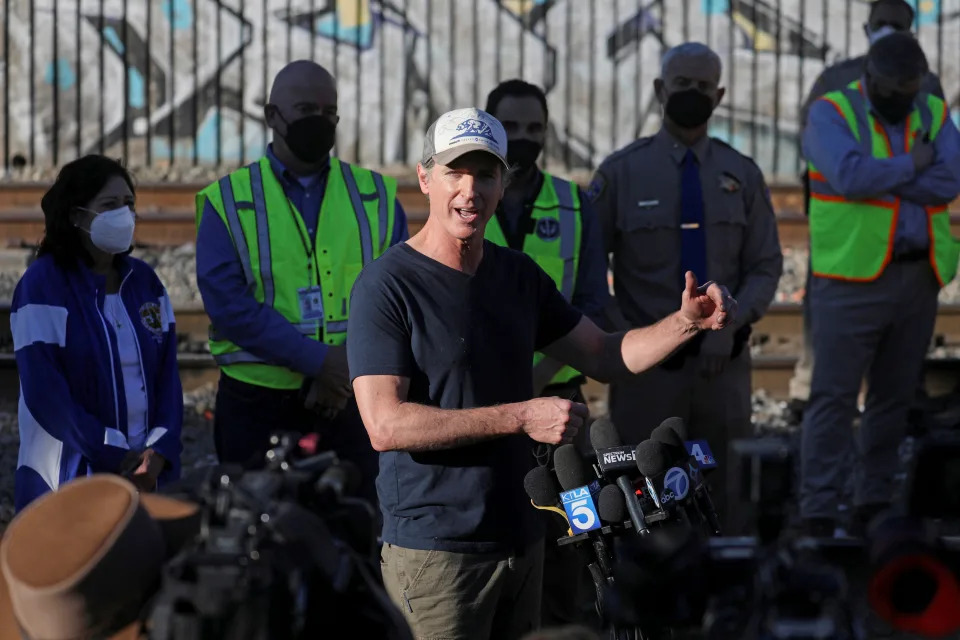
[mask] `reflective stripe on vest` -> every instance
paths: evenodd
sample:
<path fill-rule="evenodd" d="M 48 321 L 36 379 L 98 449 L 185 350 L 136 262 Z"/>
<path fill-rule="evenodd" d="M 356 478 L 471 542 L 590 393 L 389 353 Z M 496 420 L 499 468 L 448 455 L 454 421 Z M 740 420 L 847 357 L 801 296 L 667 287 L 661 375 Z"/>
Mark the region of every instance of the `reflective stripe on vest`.
<path fill-rule="evenodd" d="M 870 281 L 880 276 L 892 258 L 900 202 L 899 198 L 889 193 L 868 199 L 850 200 L 833 188 L 812 163 L 808 163 L 811 196 L 810 211 L 811 258 L 814 275 L 854 281 Z M 822 99 L 832 104 L 843 117 L 864 153 L 877 158 L 888 158 L 894 155 L 886 131 L 867 110 L 867 104 L 860 82 L 856 81 L 842 90 L 827 93 Z M 950 235 L 949 214 L 944 206 L 927 207 L 931 265 L 942 287 L 956 274 L 960 245 Z M 932 140 L 938 135 L 947 116 L 946 103 L 931 95 L 923 95 L 904 125 L 904 151 L 908 153 L 919 131 L 929 131 Z"/>
<path fill-rule="evenodd" d="M 578 206 L 574 204 L 570 183 L 559 179 L 553 176 L 549 176 L 558 200 L 560 229 L 560 258 L 563 262 L 563 271 L 560 290 L 566 300 L 571 301 L 573 296 L 575 280 L 575 262 L 578 262 L 578 250 L 581 239 L 577 229 L 578 219 L 580 214 Z"/>
<path fill-rule="evenodd" d="M 533 232 L 525 236 L 523 251 L 537 262 L 554 282 L 566 300 L 571 301 L 575 290 L 582 240 L 582 224 L 579 198 L 576 185 L 544 172 L 542 186 L 533 205 L 536 214 L 532 218 L 535 224 Z M 493 217 L 486 225 L 485 239 L 501 246 L 509 246 L 497 218 Z M 551 219 L 556 220 L 558 237 L 542 238 L 537 232 L 538 220 Z M 550 384 L 563 384 L 583 375 L 571 367 L 565 365 L 551 380 Z M 543 353 L 535 353 L 534 366 L 543 359 Z"/>
<path fill-rule="evenodd" d="M 275 308 L 304 336 L 319 340 L 321 329 L 324 343 L 339 345 L 345 341 L 350 290 L 362 267 L 381 255 L 392 237 L 396 183 L 393 179 L 332 159 L 315 236 L 311 238 L 299 214 L 289 202 L 267 159 L 262 159 L 212 184 L 197 196 L 197 227 L 208 201 L 222 218 L 234 241 L 247 283 L 257 301 Z M 270 364 L 223 338 L 212 326 L 209 333 L 211 352 L 218 363 L 233 377 L 252 384 L 276 388 L 299 388 L 303 375 L 278 365 Z M 322 320 L 302 321 L 297 293 L 299 289 L 321 285 L 324 304 Z"/>

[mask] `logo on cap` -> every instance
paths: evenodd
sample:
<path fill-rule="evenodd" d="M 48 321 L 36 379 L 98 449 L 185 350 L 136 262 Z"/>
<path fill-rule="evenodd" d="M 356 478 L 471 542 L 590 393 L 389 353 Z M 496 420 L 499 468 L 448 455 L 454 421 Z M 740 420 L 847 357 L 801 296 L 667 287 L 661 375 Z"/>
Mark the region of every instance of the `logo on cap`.
<path fill-rule="evenodd" d="M 538 218 L 535 230 L 536 234 L 541 240 L 548 241 L 556 240 L 560 234 L 560 225 L 556 219 L 550 217 Z"/>
<path fill-rule="evenodd" d="M 464 120 L 456 128 L 459 134 L 451 138 L 451 140 L 467 137 L 481 137 L 487 139 L 496 144 L 496 140 L 492 129 L 488 123 L 478 119 L 472 118 Z"/>

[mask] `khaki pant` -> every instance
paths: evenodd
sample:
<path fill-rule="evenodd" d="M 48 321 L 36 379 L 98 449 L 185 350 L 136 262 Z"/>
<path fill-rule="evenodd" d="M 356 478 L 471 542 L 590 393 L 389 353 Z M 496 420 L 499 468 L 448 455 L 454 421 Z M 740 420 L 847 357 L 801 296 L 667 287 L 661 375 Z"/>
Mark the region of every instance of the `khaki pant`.
<path fill-rule="evenodd" d="M 385 587 L 392 601 L 400 608 L 418 640 L 515 640 L 539 627 L 543 568 L 543 542 L 539 541 L 520 553 L 511 555 L 505 553 L 473 554 L 431 550 L 415 550 L 384 543 L 381 553 L 381 569 Z"/>

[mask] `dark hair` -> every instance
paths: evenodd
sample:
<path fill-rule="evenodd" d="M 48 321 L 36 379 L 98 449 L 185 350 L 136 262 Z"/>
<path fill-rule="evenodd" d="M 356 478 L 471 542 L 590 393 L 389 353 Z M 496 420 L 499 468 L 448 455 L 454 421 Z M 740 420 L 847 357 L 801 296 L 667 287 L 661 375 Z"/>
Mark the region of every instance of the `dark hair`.
<path fill-rule="evenodd" d="M 879 74 L 897 80 L 911 80 L 923 77 L 929 70 L 927 59 L 919 43 L 911 33 L 897 32 L 889 35 L 875 42 L 871 47 L 868 54 L 868 62 Z"/>
<path fill-rule="evenodd" d="M 131 190 L 135 191 L 132 177 L 120 161 L 100 155 L 90 154 L 62 166 L 54 183 L 42 198 L 41 205 L 45 222 L 45 233 L 37 252 L 38 257 L 49 253 L 62 267 L 73 268 L 79 259 L 89 266 L 91 259 L 81 242 L 80 233 L 71 220 L 71 213 L 78 207 L 83 207 L 96 197 L 110 179 L 115 176 L 122 177 Z"/>
<path fill-rule="evenodd" d="M 495 111 L 504 97 L 534 97 L 542 106 L 545 118 L 548 114 L 547 102 L 545 94 L 541 88 L 537 86 L 519 79 L 512 79 L 500 83 L 497 87 L 492 90 L 488 96 L 486 106 L 484 110 L 495 117 Z"/>
<path fill-rule="evenodd" d="M 876 10 L 882 7 L 888 7 L 901 9 L 907 11 L 909 15 L 909 22 L 913 23 L 915 16 L 915 12 L 912 6 L 905 0 L 874 0 L 871 4 L 868 21 L 874 17 Z"/>

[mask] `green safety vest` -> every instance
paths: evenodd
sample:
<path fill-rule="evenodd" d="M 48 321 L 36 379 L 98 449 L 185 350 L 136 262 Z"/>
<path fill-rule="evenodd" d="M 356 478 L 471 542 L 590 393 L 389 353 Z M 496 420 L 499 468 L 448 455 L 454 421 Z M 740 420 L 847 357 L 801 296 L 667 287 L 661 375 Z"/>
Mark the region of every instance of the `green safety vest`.
<path fill-rule="evenodd" d="M 333 345 L 341 345 L 345 342 L 351 289 L 362 268 L 380 256 L 388 248 L 395 222 L 396 180 L 331 158 L 314 241 L 310 237 L 300 214 L 286 196 L 267 158 L 263 159 L 233 172 L 199 192 L 196 197 L 196 220 L 198 230 L 206 201 L 214 207 L 233 239 L 247 283 L 256 300 L 275 309 L 306 337 Z M 238 380 L 260 386 L 279 389 L 297 389 L 302 385 L 303 375 L 286 367 L 265 361 L 217 334 L 216 328 L 211 325 L 209 342 L 212 355 L 223 372 Z M 322 291 L 323 319 L 302 320 L 298 291 L 319 284 Z"/>
<path fill-rule="evenodd" d="M 895 234 L 901 199 L 891 194 L 884 194 L 871 199 L 853 200 L 838 193 L 812 163 L 808 163 L 811 195 L 809 218 L 812 268 L 814 275 L 852 281 L 871 281 L 879 277 L 892 258 Z M 878 158 L 891 158 L 894 154 L 884 129 L 868 111 L 860 80 L 843 89 L 826 94 L 822 99 L 832 104 L 844 118 L 864 152 Z M 931 264 L 941 287 L 951 281 L 955 275 L 960 254 L 960 244 L 951 236 L 949 213 L 946 206 L 927 206 Z M 909 152 L 918 133 L 927 130 L 932 140 L 938 135 L 948 114 L 945 102 L 933 95 L 923 94 L 918 104 L 905 123 L 905 151 Z"/>
<path fill-rule="evenodd" d="M 579 265 L 582 235 L 581 208 L 577 185 L 545 173 L 542 186 L 533 206 L 531 217 L 534 227 L 533 232 L 526 235 L 523 246 L 524 253 L 531 257 L 553 280 L 568 303 L 572 300 Z M 505 247 L 509 244 L 495 215 L 486 225 L 485 238 L 494 243 Z M 565 365 L 553 378 L 549 384 L 563 384 L 582 376 L 580 372 Z M 544 358 L 542 353 L 535 353 L 534 366 Z"/>

